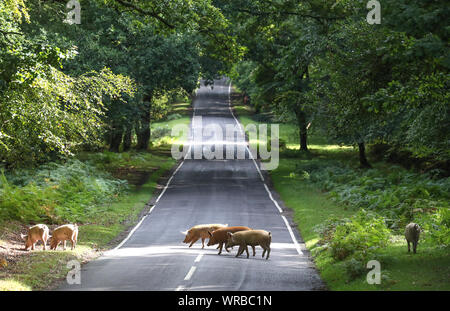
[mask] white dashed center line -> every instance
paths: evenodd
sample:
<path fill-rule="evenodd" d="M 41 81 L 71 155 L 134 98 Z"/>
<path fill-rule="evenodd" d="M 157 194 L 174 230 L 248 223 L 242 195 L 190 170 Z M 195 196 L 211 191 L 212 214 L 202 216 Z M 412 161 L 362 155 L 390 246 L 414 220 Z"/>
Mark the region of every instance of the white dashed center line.
<path fill-rule="evenodd" d="M 196 269 L 196 266 L 192 266 L 188 273 L 187 274 L 184 279 L 185 281 L 189 280 L 192 276 Z"/>
<path fill-rule="evenodd" d="M 196 258 L 194 261 L 195 262 L 199 262 L 203 256 L 203 255 L 201 252 Z"/>

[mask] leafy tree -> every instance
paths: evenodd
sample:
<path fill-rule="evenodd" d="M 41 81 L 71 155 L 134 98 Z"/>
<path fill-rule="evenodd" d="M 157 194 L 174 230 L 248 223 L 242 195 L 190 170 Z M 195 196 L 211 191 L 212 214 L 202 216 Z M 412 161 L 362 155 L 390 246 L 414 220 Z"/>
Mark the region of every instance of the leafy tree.
<path fill-rule="evenodd" d="M 84 144 L 97 144 L 102 126 L 101 117 L 104 113 L 104 96 L 119 99 L 123 93 L 133 94 L 134 88 L 132 80 L 121 75 L 116 75 L 106 68 L 96 71 L 90 71 L 78 76 L 69 76 L 60 70 L 64 59 L 72 58 L 75 54 L 70 50 L 63 50 L 53 44 L 43 35 L 37 40 L 33 40 L 24 30 L 23 19 L 26 23 L 30 22 L 28 12 L 21 1 L 0 2 L 0 13 L 2 38 L 0 48 L 0 160 L 10 166 L 26 165 L 49 160 L 57 157 L 70 155 Z"/>

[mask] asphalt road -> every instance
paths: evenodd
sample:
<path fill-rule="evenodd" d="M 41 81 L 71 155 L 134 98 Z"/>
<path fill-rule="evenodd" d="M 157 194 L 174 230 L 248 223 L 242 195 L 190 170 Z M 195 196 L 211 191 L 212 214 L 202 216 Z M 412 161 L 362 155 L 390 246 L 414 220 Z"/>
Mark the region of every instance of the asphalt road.
<path fill-rule="evenodd" d="M 284 217 L 285 212 L 280 213 L 276 205 L 282 203 L 273 200 L 270 196 L 277 197 L 275 193 L 269 193 L 265 186 L 266 180 L 264 172 L 260 175 L 251 156 L 247 151 L 243 160 L 227 160 L 185 159 L 170 180 L 168 185 L 151 211 L 119 247 L 106 253 L 99 258 L 81 267 L 81 285 L 62 284 L 61 290 L 202 290 L 276 290 L 285 291 L 321 289 L 323 285 L 309 257 L 303 254 L 304 247 L 297 231 L 288 226 L 289 217 Z M 234 257 L 237 251 L 237 246 L 228 254 L 225 250 L 219 257 L 215 246 L 202 249 L 200 239 L 191 249 L 181 241 L 185 238 L 180 232 L 186 230 L 192 226 L 206 223 L 220 223 L 232 225 L 243 225 L 272 232 L 272 241 L 270 257 L 267 261 L 261 257 L 262 251 L 261 247 L 256 247 L 256 256 L 247 259 L 245 253 L 239 258 Z M 203 86 L 198 90 L 194 105 L 195 116 L 202 116 L 202 127 L 217 123 L 223 130 L 227 124 L 235 125 L 236 121 L 229 108 L 229 82 L 225 80 L 216 81 L 213 89 Z M 193 139 L 189 155 L 193 155 L 195 148 L 209 147 L 208 143 L 222 139 L 216 135 L 207 135 L 201 144 L 197 138 Z M 245 140 L 240 134 L 233 138 L 225 138 L 227 147 L 245 146 Z M 200 127 L 199 122 L 194 122 L 193 127 Z"/>

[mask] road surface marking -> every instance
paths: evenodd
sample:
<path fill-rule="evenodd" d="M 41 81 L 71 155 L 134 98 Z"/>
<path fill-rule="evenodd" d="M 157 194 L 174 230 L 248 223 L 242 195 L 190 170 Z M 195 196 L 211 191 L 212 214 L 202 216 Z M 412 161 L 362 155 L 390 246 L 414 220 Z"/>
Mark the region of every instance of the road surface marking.
<path fill-rule="evenodd" d="M 282 213 L 282 210 L 276 201 L 276 199 L 275 201 L 269 189 L 268 190 L 268 186 L 264 183 L 264 186 L 266 190 L 269 195 L 269 197 L 275 205 L 280 213 Z"/>
<path fill-rule="evenodd" d="M 203 256 L 203 253 L 200 253 L 196 258 L 194 261 L 195 262 L 199 262 Z"/>
<path fill-rule="evenodd" d="M 288 222 L 285 216 L 283 215 L 281 215 L 281 216 L 284 221 L 292 239 L 294 243 L 296 249 L 299 254 L 299 255 L 303 255 L 303 253 L 295 237 L 291 227 Z"/>
<path fill-rule="evenodd" d="M 196 266 L 192 266 L 188 273 L 187 274 L 184 279 L 185 281 L 189 280 L 192 276 L 196 269 Z"/>
<path fill-rule="evenodd" d="M 155 206 L 153 206 L 150 210 L 140 221 L 130 232 L 126 238 L 118 245 L 114 248 L 111 250 L 115 250 L 120 248 L 132 235 L 139 227 L 145 219 L 153 210 Z"/>

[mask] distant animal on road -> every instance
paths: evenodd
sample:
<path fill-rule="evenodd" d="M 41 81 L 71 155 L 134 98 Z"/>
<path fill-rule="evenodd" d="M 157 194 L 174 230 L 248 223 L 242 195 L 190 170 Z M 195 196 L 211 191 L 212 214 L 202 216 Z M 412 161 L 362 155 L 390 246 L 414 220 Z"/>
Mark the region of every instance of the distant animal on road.
<path fill-rule="evenodd" d="M 420 233 L 421 229 L 419 225 L 415 223 L 411 223 L 406 226 L 405 231 L 405 237 L 407 241 L 408 247 L 408 254 L 410 251 L 410 243 L 412 243 L 413 248 L 413 252 L 415 255 L 417 247 L 420 235 Z"/>
<path fill-rule="evenodd" d="M 234 233 L 229 232 L 228 234 L 229 238 L 227 243 L 226 248 L 234 246 L 239 244 L 239 249 L 237 253 L 236 257 L 240 256 L 243 252 L 245 250 L 247 254 L 247 258 L 249 258 L 248 245 L 252 246 L 253 250 L 253 256 L 255 256 L 255 246 L 260 245 L 263 249 L 262 257 L 264 258 L 265 253 L 267 252 L 266 260 L 268 259 L 271 250 L 270 246 L 272 237 L 270 232 L 263 230 L 251 230 L 247 231 L 242 231 Z"/>
<path fill-rule="evenodd" d="M 202 240 L 202 248 L 204 248 L 204 242 L 206 238 L 210 238 L 208 232 L 213 231 L 214 231 L 220 228 L 226 227 L 229 225 L 227 224 L 200 224 L 202 225 L 197 225 L 184 232 L 180 232 L 185 235 L 185 239 L 182 241 L 185 243 L 190 243 L 189 247 L 191 247 L 197 240 L 201 238 Z"/>
<path fill-rule="evenodd" d="M 73 250 L 75 247 L 77 242 L 78 232 L 78 228 L 77 224 L 68 224 L 57 227 L 53 230 L 51 239 L 50 248 L 50 249 L 55 250 L 62 241 L 63 243 L 63 250 L 67 249 L 66 248 L 66 241 L 69 240 L 71 241 L 72 245 L 71 249 Z"/>
<path fill-rule="evenodd" d="M 43 243 L 43 249 L 46 250 L 46 244 L 49 237 L 49 228 L 44 224 L 40 224 L 30 227 L 29 227 L 27 235 L 21 234 L 21 238 L 24 240 L 25 244 L 25 250 L 28 250 L 31 246 L 31 250 L 35 250 L 35 245 L 40 239 Z"/>
<path fill-rule="evenodd" d="M 243 226 L 235 226 L 231 227 L 226 227 L 218 229 L 212 232 L 208 232 L 210 236 L 210 240 L 208 242 L 208 246 L 212 245 L 219 244 L 219 251 L 218 255 L 220 255 L 222 251 L 224 245 L 226 246 L 226 243 L 228 239 L 228 233 L 233 233 L 241 231 L 250 230 L 251 230 L 251 228 Z M 229 251 L 227 247 L 226 247 L 225 248 L 228 253 Z"/>

